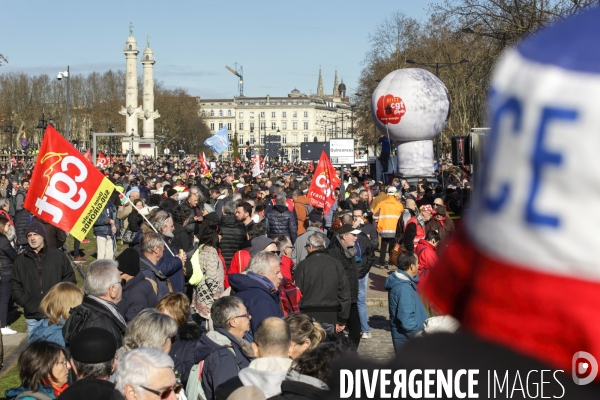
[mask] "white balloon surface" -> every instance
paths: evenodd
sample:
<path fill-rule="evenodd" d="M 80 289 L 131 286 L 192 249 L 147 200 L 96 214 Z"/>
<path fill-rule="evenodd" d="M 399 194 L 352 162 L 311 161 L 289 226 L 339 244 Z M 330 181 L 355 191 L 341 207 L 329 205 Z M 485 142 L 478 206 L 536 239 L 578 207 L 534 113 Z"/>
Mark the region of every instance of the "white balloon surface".
<path fill-rule="evenodd" d="M 445 126 L 450 114 L 450 98 L 446 86 L 433 74 L 428 71 L 418 68 L 407 68 L 397 70 L 390 73 L 379 83 L 372 96 L 372 115 L 378 130 L 383 134 L 393 140 L 401 142 L 432 139 L 438 135 Z"/>

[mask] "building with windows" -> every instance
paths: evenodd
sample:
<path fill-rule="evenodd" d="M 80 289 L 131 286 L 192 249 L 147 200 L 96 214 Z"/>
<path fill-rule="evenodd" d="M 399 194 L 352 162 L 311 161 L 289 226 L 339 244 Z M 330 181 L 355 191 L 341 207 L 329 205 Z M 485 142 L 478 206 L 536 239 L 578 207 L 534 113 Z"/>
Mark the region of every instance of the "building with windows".
<path fill-rule="evenodd" d="M 311 141 L 327 141 L 333 137 L 353 137 L 353 111 L 348 99 L 344 83 L 338 84 L 336 70 L 333 94 L 324 94 L 321 71 L 320 69 L 316 95 L 307 95 L 294 88 L 286 97 L 250 97 L 242 96 L 229 99 L 204 99 L 198 98 L 199 112 L 206 120 L 210 129 L 213 134 L 226 125 L 231 143 L 237 137 L 240 154 L 245 158 L 244 148 L 249 141 L 252 150 L 264 154 L 268 136 L 278 136 L 283 158 L 289 161 L 296 161 L 300 159 L 300 143 Z M 232 147 L 222 154 L 225 158 L 231 157 Z M 274 141 L 268 139 L 269 145 Z"/>

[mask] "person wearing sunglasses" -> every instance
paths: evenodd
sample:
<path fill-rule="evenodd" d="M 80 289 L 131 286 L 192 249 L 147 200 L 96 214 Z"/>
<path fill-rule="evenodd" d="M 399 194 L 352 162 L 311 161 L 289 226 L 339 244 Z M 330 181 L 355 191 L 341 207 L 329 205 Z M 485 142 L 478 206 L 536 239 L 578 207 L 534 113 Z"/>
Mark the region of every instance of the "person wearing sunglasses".
<path fill-rule="evenodd" d="M 177 382 L 175 377 L 173 360 L 166 354 L 159 350 L 146 347 L 142 347 L 125 353 L 120 359 L 115 370 L 115 389 L 127 400 L 155 400 L 160 399 L 167 400 L 176 400 L 182 388 Z"/>

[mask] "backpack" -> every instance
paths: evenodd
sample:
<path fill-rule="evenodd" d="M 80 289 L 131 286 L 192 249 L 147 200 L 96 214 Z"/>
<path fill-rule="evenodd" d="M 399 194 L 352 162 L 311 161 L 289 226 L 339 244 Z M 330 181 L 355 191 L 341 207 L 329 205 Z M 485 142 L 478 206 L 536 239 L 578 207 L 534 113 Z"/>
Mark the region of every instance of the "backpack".
<path fill-rule="evenodd" d="M 38 400 L 52 400 L 52 398 L 44 393 L 38 392 L 29 391 L 25 391 L 18 395 L 15 399 L 16 400 L 27 397 L 31 397 Z"/>
<path fill-rule="evenodd" d="M 144 275 L 146 280 L 150 282 L 156 295 L 160 299 L 166 295 L 173 292 L 172 286 L 169 279 L 167 278 L 151 264 L 144 260 L 141 259 L 139 260 L 149 267 L 149 270 L 143 269 L 141 270 Z"/>
<path fill-rule="evenodd" d="M 306 212 L 306 217 L 308 220 L 308 215 L 315 209 L 309 204 L 303 204 L 304 208 L 305 206 Z"/>
<path fill-rule="evenodd" d="M 202 373 L 204 362 L 206 360 L 201 360 L 198 364 L 194 364 L 190 370 L 189 377 L 186 385 L 185 392 L 188 400 L 207 400 L 206 395 L 202 386 Z M 235 351 L 232 346 L 227 348 L 227 349 L 221 348 L 214 351 L 219 351 L 219 356 L 225 356 L 228 349 L 232 352 L 235 358 Z"/>

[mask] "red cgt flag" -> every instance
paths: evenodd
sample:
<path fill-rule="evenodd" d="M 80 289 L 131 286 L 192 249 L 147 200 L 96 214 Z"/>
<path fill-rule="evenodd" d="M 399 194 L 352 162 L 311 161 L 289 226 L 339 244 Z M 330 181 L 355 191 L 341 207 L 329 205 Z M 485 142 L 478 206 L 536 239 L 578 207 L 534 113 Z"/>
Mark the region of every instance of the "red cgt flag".
<path fill-rule="evenodd" d="M 104 208 L 114 189 L 114 185 L 65 139 L 50 126 L 48 126 L 37 159 L 24 205 L 32 214 L 70 233 L 79 240 L 83 240 Z"/>
<path fill-rule="evenodd" d="M 337 177 L 335 169 L 331 163 L 327 154 L 323 151 L 313 177 L 307 196 L 312 206 L 316 208 L 323 208 L 326 215 L 335 201 L 334 195 L 334 191 L 341 183 L 340 179 Z"/>

